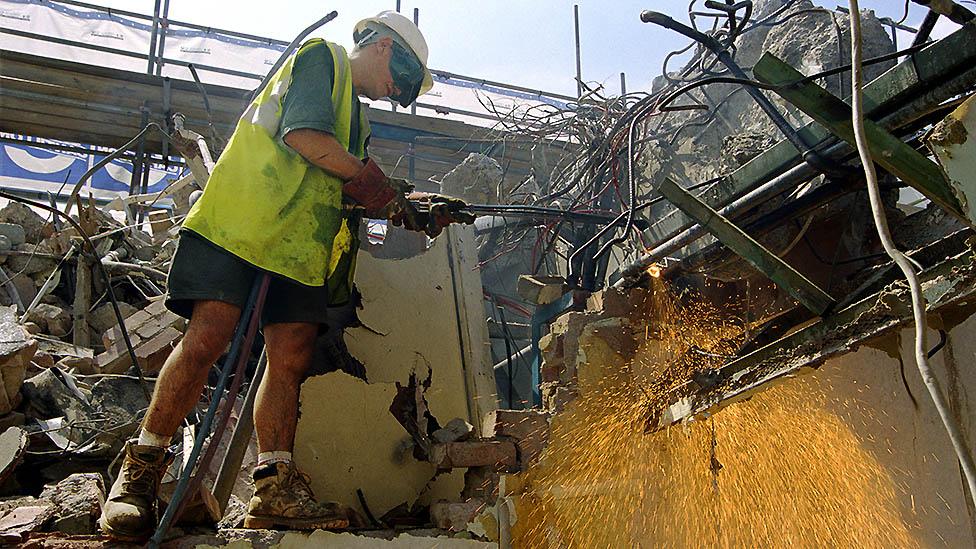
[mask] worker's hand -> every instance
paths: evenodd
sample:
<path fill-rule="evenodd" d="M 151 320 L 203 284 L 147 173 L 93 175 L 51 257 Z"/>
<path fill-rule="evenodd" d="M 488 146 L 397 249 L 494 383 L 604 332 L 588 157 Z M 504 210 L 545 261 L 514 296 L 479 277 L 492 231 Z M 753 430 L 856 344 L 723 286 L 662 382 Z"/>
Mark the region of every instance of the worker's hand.
<path fill-rule="evenodd" d="M 392 224 L 419 232 L 423 232 L 432 238 L 438 236 L 444 228 L 453 223 L 461 223 L 470 224 L 474 222 L 475 216 L 466 210 L 467 204 L 462 200 L 444 195 L 429 193 L 412 193 L 406 196 L 411 206 L 410 211 L 406 211 L 401 215 L 395 215 L 391 217 Z"/>
<path fill-rule="evenodd" d="M 387 218 L 398 209 L 396 203 L 405 201 L 405 195 L 413 190 L 413 186 L 404 180 L 388 178 L 381 169 L 372 159 L 368 159 L 359 173 L 354 177 L 342 185 L 342 191 L 344 195 L 354 200 L 357 204 L 365 209 L 367 218 Z"/>

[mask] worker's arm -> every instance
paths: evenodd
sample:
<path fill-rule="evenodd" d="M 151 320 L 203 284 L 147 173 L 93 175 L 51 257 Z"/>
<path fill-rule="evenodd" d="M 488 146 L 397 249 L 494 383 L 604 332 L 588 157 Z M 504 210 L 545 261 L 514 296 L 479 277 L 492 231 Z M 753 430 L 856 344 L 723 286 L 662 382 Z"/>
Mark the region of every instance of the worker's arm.
<path fill-rule="evenodd" d="M 285 143 L 312 164 L 343 181 L 348 181 L 353 178 L 363 170 L 363 162 L 346 150 L 332 134 L 312 129 L 297 129 L 289 132 L 283 138 Z"/>

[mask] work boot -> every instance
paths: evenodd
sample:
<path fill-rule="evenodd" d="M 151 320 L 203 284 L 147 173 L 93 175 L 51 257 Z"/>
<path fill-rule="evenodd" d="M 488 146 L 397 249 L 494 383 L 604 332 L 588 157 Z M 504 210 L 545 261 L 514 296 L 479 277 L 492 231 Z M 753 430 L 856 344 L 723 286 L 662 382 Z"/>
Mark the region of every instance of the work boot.
<path fill-rule="evenodd" d="M 141 541 L 150 537 L 157 523 L 157 496 L 161 478 L 175 457 L 167 448 L 138 444 L 133 440 L 126 442 L 124 459 L 118 476 L 111 489 L 104 505 L 99 523 L 101 530 L 110 537 L 126 541 Z"/>
<path fill-rule="evenodd" d="M 347 515 L 342 506 L 334 502 L 316 502 L 309 484 L 310 480 L 308 476 L 299 470 L 293 462 L 277 462 L 256 468 L 253 475 L 255 487 L 255 492 L 248 505 L 248 512 L 244 522 L 245 528 L 264 529 L 282 528 L 302 530 L 323 529 L 342 529 L 350 525 Z"/>

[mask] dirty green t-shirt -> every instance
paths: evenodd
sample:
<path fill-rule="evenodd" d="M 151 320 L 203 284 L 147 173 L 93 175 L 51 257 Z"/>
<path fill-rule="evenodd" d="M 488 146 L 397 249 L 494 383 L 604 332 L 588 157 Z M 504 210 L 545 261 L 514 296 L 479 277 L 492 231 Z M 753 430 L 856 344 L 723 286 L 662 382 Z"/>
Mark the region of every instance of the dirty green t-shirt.
<path fill-rule="evenodd" d="M 292 74 L 292 81 L 283 100 L 283 106 L 277 139 L 280 140 L 291 131 L 299 129 L 313 129 L 334 135 L 335 121 L 334 111 L 331 99 L 333 90 L 334 62 L 329 47 L 323 42 L 317 42 L 302 48 L 297 54 Z M 353 94 L 352 120 L 357 122 L 350 124 L 349 152 L 353 154 L 360 137 L 359 119 L 361 105 L 358 97 Z"/>

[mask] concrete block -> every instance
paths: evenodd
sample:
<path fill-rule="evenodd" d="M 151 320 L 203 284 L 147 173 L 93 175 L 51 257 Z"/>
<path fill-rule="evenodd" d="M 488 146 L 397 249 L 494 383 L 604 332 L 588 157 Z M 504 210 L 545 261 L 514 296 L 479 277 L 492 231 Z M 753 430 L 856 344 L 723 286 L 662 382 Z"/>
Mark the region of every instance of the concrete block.
<path fill-rule="evenodd" d="M 111 303 L 103 303 L 96 308 L 88 317 L 88 322 L 94 332 L 100 335 L 113 328 L 119 326 Z M 125 302 L 120 301 L 118 304 L 124 319 L 126 319 L 137 312 L 139 309 Z"/>
<path fill-rule="evenodd" d="M 436 527 L 453 532 L 465 531 L 469 523 L 488 505 L 485 500 L 477 499 L 470 499 L 463 502 L 454 502 L 440 501 L 430 504 L 430 514 L 431 520 Z"/>
<path fill-rule="evenodd" d="M 634 312 L 638 304 L 642 304 L 646 297 L 641 290 L 632 291 L 611 287 L 592 294 L 587 300 L 587 310 L 600 313 L 606 316 L 615 317 L 628 316 Z"/>
<path fill-rule="evenodd" d="M 26 242 L 26 233 L 23 227 L 19 225 L 11 223 L 0 223 L 0 236 L 6 237 L 8 239 L 11 246 L 18 246 Z"/>
<path fill-rule="evenodd" d="M 520 275 L 517 282 L 516 290 L 517 294 L 528 302 L 540 305 L 551 303 L 560 298 L 568 289 L 565 279 L 561 277 L 534 275 Z"/>
<path fill-rule="evenodd" d="M 20 389 L 25 378 L 26 370 L 37 349 L 37 343 L 16 321 L 13 308 L 0 307 L 0 380 L 3 389 L 0 393 L 0 414 L 7 414 L 20 403 Z"/>
<path fill-rule="evenodd" d="M 96 522 L 100 514 L 105 498 L 105 493 L 100 474 L 94 473 L 77 473 L 69 476 L 56 484 L 45 487 L 39 498 L 49 500 L 53 504 L 54 508 L 50 530 L 74 535 L 93 534 L 98 532 Z"/>
<path fill-rule="evenodd" d="M 440 469 L 448 469 L 462 467 L 493 466 L 501 468 L 513 467 L 517 465 L 517 451 L 514 443 L 510 441 L 488 441 L 476 441 L 456 442 L 432 445 L 430 453 L 430 462 Z"/>
<path fill-rule="evenodd" d="M 72 327 L 72 317 L 67 311 L 54 305 L 40 303 L 24 317 L 25 321 L 34 323 L 41 327 L 43 332 L 56 337 L 61 337 L 67 335 L 70 331 Z"/>

